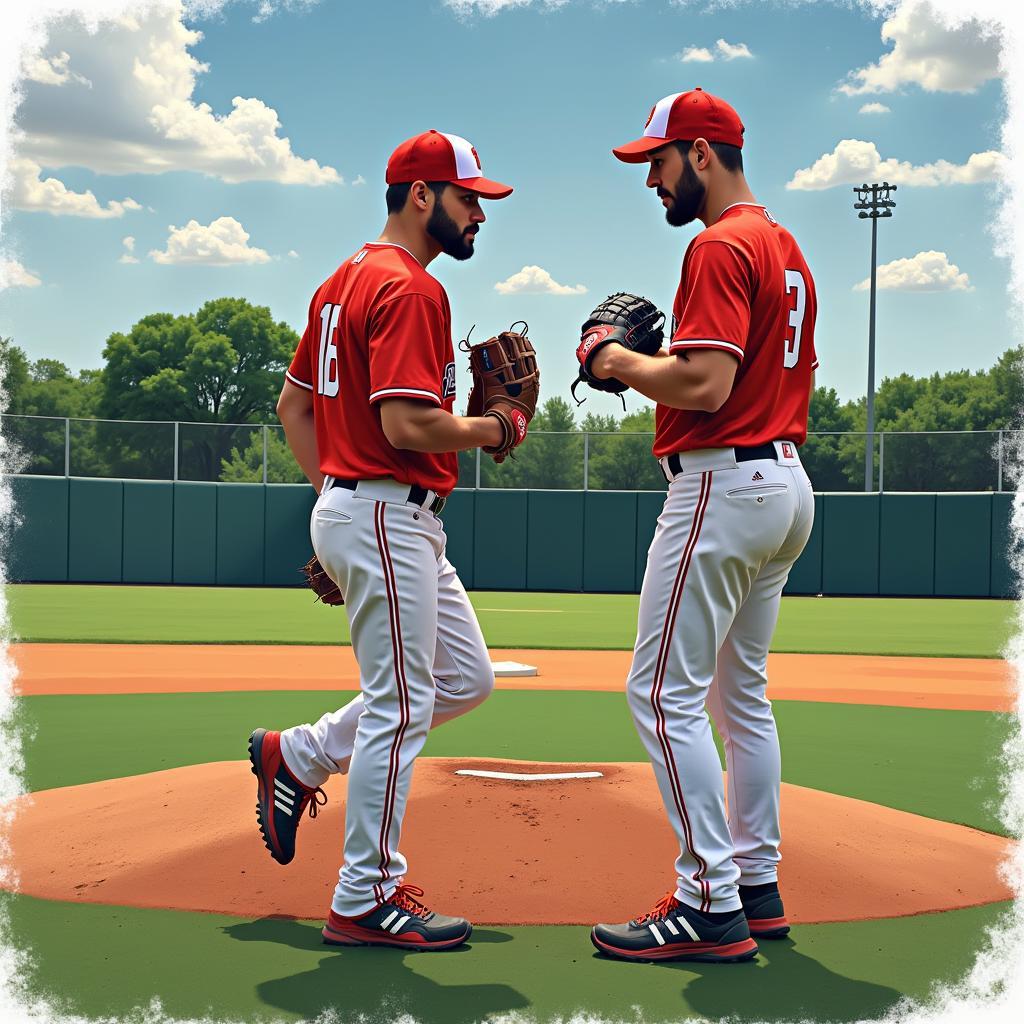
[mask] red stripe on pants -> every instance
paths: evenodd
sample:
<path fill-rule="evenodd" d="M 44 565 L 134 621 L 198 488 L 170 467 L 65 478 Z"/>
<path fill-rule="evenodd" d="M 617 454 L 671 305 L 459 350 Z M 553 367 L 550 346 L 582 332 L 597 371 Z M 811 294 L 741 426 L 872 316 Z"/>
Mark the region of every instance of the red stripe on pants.
<path fill-rule="evenodd" d="M 678 567 L 665 619 L 651 693 L 651 702 L 656 721 L 656 731 L 663 754 L 675 804 L 682 823 L 686 848 L 699 867 L 692 878 L 699 883 L 702 899 L 700 910 L 707 911 L 710 907 L 710 885 L 703 876 L 707 870 L 707 864 L 694 849 L 692 831 L 683 796 L 681 783 L 667 733 L 665 716 L 660 701 L 674 626 L 693 552 L 698 540 L 711 489 L 712 471 L 702 473 L 700 491 L 689 534 Z"/>

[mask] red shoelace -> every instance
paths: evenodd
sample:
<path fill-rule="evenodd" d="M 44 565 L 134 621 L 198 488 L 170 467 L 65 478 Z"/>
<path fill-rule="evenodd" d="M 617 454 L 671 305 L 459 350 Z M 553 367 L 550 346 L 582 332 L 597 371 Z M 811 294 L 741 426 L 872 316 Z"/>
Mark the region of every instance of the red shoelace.
<path fill-rule="evenodd" d="M 387 902 L 421 918 L 425 918 L 430 914 L 430 910 L 416 898 L 424 895 L 424 890 L 417 886 L 409 884 L 401 884 L 388 899 Z"/>
<path fill-rule="evenodd" d="M 680 905 L 673 892 L 669 892 L 656 903 L 653 909 L 635 920 L 635 924 L 641 926 L 653 921 L 659 921 L 663 919 Z"/>

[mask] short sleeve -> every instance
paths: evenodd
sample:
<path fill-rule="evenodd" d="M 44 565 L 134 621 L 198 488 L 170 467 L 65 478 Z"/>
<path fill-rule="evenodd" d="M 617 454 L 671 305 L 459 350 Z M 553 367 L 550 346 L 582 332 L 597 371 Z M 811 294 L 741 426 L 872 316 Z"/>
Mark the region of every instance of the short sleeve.
<path fill-rule="evenodd" d="M 749 265 L 740 253 L 729 243 L 713 240 L 694 247 L 686 261 L 683 302 L 678 324 L 672 338 L 669 351 L 675 355 L 692 348 L 710 348 L 728 351 L 742 362 L 748 335 L 751 313 L 752 277 Z"/>
<path fill-rule="evenodd" d="M 447 324 L 441 306 L 423 294 L 407 294 L 392 299 L 379 306 L 372 317 L 369 334 L 369 358 L 370 402 L 374 403 L 387 398 L 407 398 L 420 399 L 442 405 L 441 389 L 445 366 Z"/>
<path fill-rule="evenodd" d="M 312 380 L 312 367 L 309 348 L 309 340 L 310 330 L 308 323 L 303 333 L 290 365 L 286 372 L 286 379 L 299 387 L 312 391 L 313 387 Z"/>

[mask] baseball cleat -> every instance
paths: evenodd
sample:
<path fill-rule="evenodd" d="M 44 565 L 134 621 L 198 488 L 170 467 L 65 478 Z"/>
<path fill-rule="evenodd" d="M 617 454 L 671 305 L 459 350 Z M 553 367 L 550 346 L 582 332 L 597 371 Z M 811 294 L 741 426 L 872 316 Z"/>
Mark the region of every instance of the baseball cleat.
<path fill-rule="evenodd" d="M 777 882 L 758 885 L 739 886 L 739 893 L 751 935 L 757 938 L 774 939 L 784 938 L 789 932 L 790 927 L 786 917 Z"/>
<path fill-rule="evenodd" d="M 253 772 L 258 781 L 257 819 L 263 839 L 274 860 L 283 865 L 288 863 L 294 858 L 296 833 L 303 812 L 308 804 L 311 817 L 316 818 L 318 808 L 328 801 L 322 788 L 309 788 L 297 780 L 289 770 L 282 757 L 280 747 L 280 732 L 256 729 L 249 738 L 249 754 Z"/>
<path fill-rule="evenodd" d="M 600 952 L 613 957 L 644 962 L 667 960 L 682 960 L 708 962 L 734 962 L 750 960 L 758 953 L 758 947 L 752 939 L 742 910 L 731 914 L 703 914 L 679 902 L 670 892 L 659 901 L 651 911 L 625 924 L 615 925 L 598 924 L 592 929 L 591 937 L 593 944 Z"/>
<path fill-rule="evenodd" d="M 472 934 L 472 927 L 466 919 L 444 916 L 431 911 L 416 898 L 423 895 L 423 890 L 416 886 L 403 884 L 382 904 L 366 914 L 355 917 L 343 917 L 332 910 L 322 933 L 324 943 L 330 945 L 359 946 L 387 946 L 419 951 L 440 951 L 452 949 L 464 943 Z"/>

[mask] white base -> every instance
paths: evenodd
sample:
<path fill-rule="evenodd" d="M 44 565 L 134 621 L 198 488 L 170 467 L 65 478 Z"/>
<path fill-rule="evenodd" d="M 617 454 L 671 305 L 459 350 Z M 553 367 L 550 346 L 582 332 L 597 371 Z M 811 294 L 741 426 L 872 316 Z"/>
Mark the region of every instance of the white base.
<path fill-rule="evenodd" d="M 504 661 L 500 662 L 492 662 L 492 667 L 496 677 L 526 677 L 539 676 L 538 667 L 513 661 Z"/>

